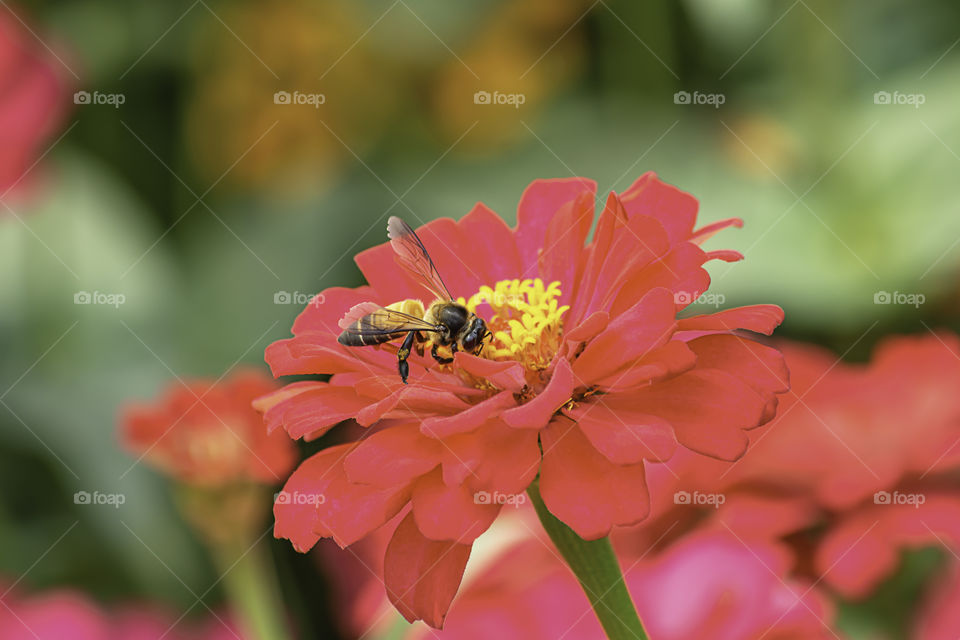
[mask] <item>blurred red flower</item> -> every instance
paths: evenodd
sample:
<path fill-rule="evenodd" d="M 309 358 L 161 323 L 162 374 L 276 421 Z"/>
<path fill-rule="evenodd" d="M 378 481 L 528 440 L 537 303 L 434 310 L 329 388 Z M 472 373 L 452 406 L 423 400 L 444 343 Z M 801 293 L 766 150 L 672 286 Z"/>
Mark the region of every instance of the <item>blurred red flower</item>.
<path fill-rule="evenodd" d="M 0 637 L 4 640 L 147 640 L 237 640 L 243 636 L 224 614 L 216 614 L 209 619 L 196 622 L 174 618 L 155 606 L 149 604 L 127 605 L 113 612 L 103 610 L 82 592 L 70 589 L 56 589 L 38 594 L 22 594 L 15 590 L 5 590 L 0 600 Z"/>
<path fill-rule="evenodd" d="M 61 63 L 20 21 L 8 6 L 4 6 L 0 12 L 0 194 L 4 194 L 20 182 L 44 149 L 43 145 L 60 125 L 64 116 L 69 85 L 63 80 Z"/>
<path fill-rule="evenodd" d="M 813 578 L 844 599 L 857 601 L 869 598 L 900 566 L 904 549 L 942 548 L 948 565 L 928 586 L 921 611 L 914 617 L 912 638 L 956 638 L 960 632 L 960 620 L 950 599 L 958 593 L 956 550 L 960 545 L 960 492 L 956 480 L 960 463 L 960 339 L 943 333 L 912 337 L 888 337 L 877 346 L 869 364 L 845 364 L 821 348 L 800 344 L 780 343 L 791 372 L 791 389 L 769 429 L 757 434 L 746 455 L 733 465 L 701 460 L 682 452 L 667 463 L 650 468 L 653 503 L 651 517 L 636 529 L 619 533 L 617 544 L 637 554 L 655 542 L 668 542 L 691 530 L 731 533 L 747 545 L 769 542 L 787 543 L 795 554 L 795 572 Z"/>
<path fill-rule="evenodd" d="M 293 473 L 284 491 L 324 498 L 276 505 L 276 533 L 303 552 L 328 535 L 346 547 L 410 506 L 387 549 L 384 570 L 388 595 L 404 616 L 439 627 L 460 581 L 474 539 L 486 530 L 512 496 L 523 492 L 539 472 L 541 493 L 549 510 L 587 540 L 603 537 L 616 525 L 635 523 L 648 515 L 645 463 L 669 459 L 678 446 L 723 460 L 737 460 L 747 448 L 747 431 L 773 418 L 777 394 L 787 390 L 787 372 L 779 352 L 733 333 L 740 328 L 768 334 L 783 320 L 776 306 L 754 306 L 680 319 L 676 316 L 710 285 L 703 264 L 711 259 L 740 260 L 735 251 L 704 252 L 698 244 L 717 231 L 740 222 L 728 219 L 694 232 L 698 202 L 691 196 L 646 174 L 624 193 L 609 195 L 591 242 L 585 243 L 594 222 L 595 183 L 581 178 L 536 181 L 527 188 L 519 204 L 516 230 L 480 203 L 458 223 L 446 218 L 426 224 L 418 233 L 450 289 L 469 307 L 485 320 L 494 337 L 478 356 L 460 352 L 449 366 L 412 354 L 409 386 L 400 382 L 393 349 L 348 348 L 338 344 L 338 322 L 347 310 L 364 301 L 385 305 L 406 298 L 429 300 L 426 289 L 398 270 L 391 244 L 379 245 L 355 257 L 370 286 L 324 290 L 296 320 L 291 338 L 270 345 L 265 356 L 275 375 L 333 374 L 329 382 L 296 382 L 258 402 L 272 433 L 281 426 L 293 438 L 315 439 L 346 418 L 377 429 L 368 437 L 324 450 L 306 461 Z"/>
<path fill-rule="evenodd" d="M 824 507 L 839 511 L 871 498 L 876 491 L 894 488 L 901 482 L 960 466 L 960 395 L 960 341 L 953 335 L 890 338 L 880 343 L 868 365 L 838 364 L 834 355 L 822 349 L 806 345 L 783 344 L 781 349 L 790 364 L 794 390 L 782 398 L 781 412 L 767 437 L 758 438 L 753 452 L 729 472 L 730 480 L 780 483 L 806 490 Z"/>
<path fill-rule="evenodd" d="M 296 460 L 296 449 L 293 443 L 281 433 L 267 434 L 260 416 L 251 406 L 253 399 L 276 389 L 276 384 L 267 376 L 253 369 L 237 371 L 223 381 L 199 380 L 172 384 L 157 402 L 150 404 L 131 404 L 121 412 L 121 437 L 128 449 L 162 471 L 185 483 L 212 487 L 245 482 L 273 484 L 289 473 Z"/>

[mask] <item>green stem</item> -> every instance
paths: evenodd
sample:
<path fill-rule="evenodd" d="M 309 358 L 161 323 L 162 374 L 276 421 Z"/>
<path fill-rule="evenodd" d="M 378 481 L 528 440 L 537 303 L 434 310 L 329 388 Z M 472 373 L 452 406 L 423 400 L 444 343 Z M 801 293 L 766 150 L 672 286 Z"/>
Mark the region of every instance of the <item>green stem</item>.
<path fill-rule="evenodd" d="M 580 538 L 575 532 L 549 512 L 539 492 L 539 481 L 535 480 L 527 490 L 542 525 L 576 577 L 587 596 L 597 617 L 610 640 L 647 640 L 647 636 L 625 584 L 619 564 L 608 537 L 590 542 Z"/>
<path fill-rule="evenodd" d="M 220 570 L 224 572 L 224 585 L 233 610 L 244 633 L 243 637 L 252 640 L 287 640 L 291 637 L 284 617 L 278 582 L 270 560 L 265 554 L 266 546 L 259 543 L 248 551 L 241 548 L 224 548 L 217 558 Z"/>

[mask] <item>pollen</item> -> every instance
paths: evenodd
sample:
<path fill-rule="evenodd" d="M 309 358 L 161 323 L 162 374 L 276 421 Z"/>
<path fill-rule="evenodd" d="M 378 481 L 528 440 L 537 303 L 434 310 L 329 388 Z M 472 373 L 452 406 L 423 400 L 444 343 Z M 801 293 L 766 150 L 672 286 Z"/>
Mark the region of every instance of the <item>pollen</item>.
<path fill-rule="evenodd" d="M 481 356 L 495 360 L 517 360 L 530 370 L 542 370 L 547 368 L 559 347 L 562 332 L 563 316 L 569 307 L 558 305 L 561 294 L 560 281 L 553 281 L 546 287 L 541 279 L 505 280 L 497 282 L 494 287 L 482 286 L 479 291 L 466 301 L 460 301 L 472 312 L 486 319 L 492 338 L 484 347 Z M 485 313 L 485 306 L 489 307 L 490 313 Z"/>

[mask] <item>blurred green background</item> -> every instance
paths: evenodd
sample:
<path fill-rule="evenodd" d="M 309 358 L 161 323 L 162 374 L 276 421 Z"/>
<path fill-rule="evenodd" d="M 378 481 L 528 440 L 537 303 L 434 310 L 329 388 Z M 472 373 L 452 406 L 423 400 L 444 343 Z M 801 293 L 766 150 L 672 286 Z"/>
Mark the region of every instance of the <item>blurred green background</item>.
<path fill-rule="evenodd" d="M 788 312 L 779 335 L 817 341 L 857 360 L 884 334 L 957 325 L 960 149 L 960 4 L 946 0 L 906 3 L 889 0 L 729 0 L 556 2 L 241 0 L 46 0 L 17 7 L 36 47 L 55 51 L 67 87 L 65 117 L 44 144 L 28 190 L 6 198 L 0 221 L 0 575 L 24 577 L 30 588 L 76 584 L 106 601 L 135 595 L 161 600 L 182 612 L 215 582 L 216 574 L 176 514 L 164 480 L 117 447 L 115 413 L 125 400 L 151 398 L 174 377 L 218 376 L 240 362 L 261 363 L 264 346 L 286 336 L 306 297 L 329 286 L 361 283 L 352 255 L 384 240 L 385 217 L 398 214 L 415 225 L 440 216 L 461 217 L 480 199 L 513 224 L 521 190 L 534 178 L 582 175 L 597 179 L 602 193 L 623 189 L 648 169 L 700 198 L 702 223 L 739 215 L 746 223 L 707 244 L 743 251 L 745 262 L 710 267 L 724 306 L 770 301 Z M 284 543 L 273 543 L 289 598 L 319 630 L 329 624 L 318 604 L 327 585 Z M 79 490 L 126 494 L 123 507 L 74 505 Z M 77 292 L 123 294 L 124 305 L 74 304 Z M 74 104 L 73 91 L 122 95 L 124 104 Z M 883 291 L 924 295 L 923 305 L 874 303 Z M 477 91 L 522 96 L 522 104 L 477 104 Z M 277 104 L 275 92 L 321 96 L 322 104 Z M 215 604 L 221 596 L 215 587 L 204 599 Z"/>

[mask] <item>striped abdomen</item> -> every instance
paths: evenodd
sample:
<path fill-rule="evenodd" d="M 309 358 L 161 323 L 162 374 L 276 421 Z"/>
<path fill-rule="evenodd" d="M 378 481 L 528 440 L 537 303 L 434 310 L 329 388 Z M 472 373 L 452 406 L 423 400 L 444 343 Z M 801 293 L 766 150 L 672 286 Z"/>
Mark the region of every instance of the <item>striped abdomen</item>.
<path fill-rule="evenodd" d="M 357 346 L 369 346 L 386 343 L 406 336 L 410 331 L 390 332 L 380 332 L 374 333 L 369 331 L 369 329 L 363 329 L 358 321 L 355 325 L 343 331 L 338 338 L 338 342 L 346 346 L 356 347 Z"/>

